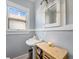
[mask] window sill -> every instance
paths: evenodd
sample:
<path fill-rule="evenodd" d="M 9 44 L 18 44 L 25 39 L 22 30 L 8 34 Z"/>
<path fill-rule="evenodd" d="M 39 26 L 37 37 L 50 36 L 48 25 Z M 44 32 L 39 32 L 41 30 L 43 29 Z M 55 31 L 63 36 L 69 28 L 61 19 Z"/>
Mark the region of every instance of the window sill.
<path fill-rule="evenodd" d="M 68 24 L 70 25 L 61 26 L 63 27 L 51 28 L 45 28 L 47 27 L 43 28 L 33 29 L 28 30 L 31 31 L 52 31 L 50 30 L 57 31 L 62 31 L 60 30 L 64 31 L 69 30 L 73 30 L 73 24 Z"/>
<path fill-rule="evenodd" d="M 70 25 L 67 25 L 55 28 L 49 28 L 45 30 L 73 30 L 73 24 L 68 24 Z"/>

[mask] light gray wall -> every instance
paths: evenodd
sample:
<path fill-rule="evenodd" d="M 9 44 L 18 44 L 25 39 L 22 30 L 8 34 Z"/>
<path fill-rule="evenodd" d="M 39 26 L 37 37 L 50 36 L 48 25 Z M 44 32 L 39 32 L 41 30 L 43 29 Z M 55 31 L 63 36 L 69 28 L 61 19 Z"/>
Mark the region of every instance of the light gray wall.
<path fill-rule="evenodd" d="M 13 57 L 17 57 L 17 56 L 27 53 L 30 47 L 26 45 L 25 42 L 27 40 L 30 38 L 34 35 L 34 32 L 31 32 L 27 34 L 8 34 L 8 33 L 12 33 L 12 32 L 7 32 L 7 34 L 6 34 L 6 55 L 7 55 L 7 57 L 11 57 L 12 59 Z M 34 28 L 35 27 L 35 15 L 34 15 L 35 13 L 34 12 L 36 11 L 34 9 L 36 8 L 34 7 L 34 3 L 30 2 L 29 0 L 8 0 L 20 4 L 20 5 L 24 6 L 30 9 L 30 28 Z M 14 33 L 14 32 L 13 33 Z"/>
<path fill-rule="evenodd" d="M 73 31 L 71 30 L 72 31 L 68 31 L 64 30 L 66 31 L 62 31 L 58 30 L 60 31 L 37 31 L 36 34 L 38 37 L 38 38 L 46 41 L 50 41 L 54 43 L 54 44 L 67 49 L 69 54 L 69 59 L 73 59 Z M 73 21 L 73 17 L 72 12 L 73 14 L 72 9 L 73 4 L 72 6 L 73 3 L 71 2 L 74 0 L 66 0 L 67 3 L 66 4 L 67 12 L 66 10 L 67 15 L 66 19 L 67 17 L 67 23 L 70 23 L 70 25 Z M 41 20 L 41 17 L 38 17 L 38 19 L 36 19 L 36 28 L 38 28 L 42 26 L 43 25 L 43 21 L 45 20 Z M 38 0 L 37 2 L 36 0 L 36 11 L 37 11 L 40 5 L 40 1 L 42 0 Z"/>
<path fill-rule="evenodd" d="M 66 10 L 67 14 L 66 12 L 67 20 L 67 24 L 72 24 L 73 22 L 73 0 L 67 0 L 66 3 L 67 4 L 66 8 L 67 8 Z"/>
<path fill-rule="evenodd" d="M 25 44 L 25 41 L 32 37 L 34 33 L 29 33 L 31 34 L 7 34 L 6 37 L 6 53 L 7 57 L 12 57 L 10 58 L 16 57 L 23 54 L 27 53 L 30 47 L 29 46 Z"/>

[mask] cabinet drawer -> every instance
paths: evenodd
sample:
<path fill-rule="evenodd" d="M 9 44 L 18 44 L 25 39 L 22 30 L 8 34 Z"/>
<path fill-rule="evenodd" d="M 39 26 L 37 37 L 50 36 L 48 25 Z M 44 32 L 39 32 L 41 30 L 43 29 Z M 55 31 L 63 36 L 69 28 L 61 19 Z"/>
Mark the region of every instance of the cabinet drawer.
<path fill-rule="evenodd" d="M 45 52 L 43 52 L 43 59 L 57 59 L 51 56 Z"/>

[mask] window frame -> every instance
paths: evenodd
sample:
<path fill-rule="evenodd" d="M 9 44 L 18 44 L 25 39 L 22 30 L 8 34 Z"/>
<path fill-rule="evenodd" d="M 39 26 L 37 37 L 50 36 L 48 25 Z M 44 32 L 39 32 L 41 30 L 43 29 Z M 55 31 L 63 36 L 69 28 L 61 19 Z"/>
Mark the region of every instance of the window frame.
<path fill-rule="evenodd" d="M 23 6 L 10 1 L 7 1 L 7 14 L 6 19 L 7 17 L 6 21 L 7 19 L 6 23 L 7 21 L 6 26 L 7 24 L 6 28 L 7 26 L 6 30 L 9 32 L 9 31 L 12 32 L 12 31 L 15 32 L 25 32 L 29 29 L 30 21 L 30 12 L 29 8 L 27 8 Z M 28 12 L 27 21 L 26 19 L 27 23 L 27 29 L 25 31 L 23 30 L 24 31 L 20 30 L 15 30 L 17 29 L 12 30 L 8 28 L 9 27 L 8 14 L 8 6 L 10 6 L 21 9 L 22 10 Z"/>
<path fill-rule="evenodd" d="M 56 27 L 61 25 L 61 21 L 60 17 L 61 19 L 60 14 L 60 0 L 55 0 L 57 1 L 54 1 L 48 4 L 48 5 L 45 10 L 45 14 L 47 9 L 48 11 L 49 8 L 53 6 L 53 9 L 56 5 L 56 20 L 55 18 L 56 22 L 54 23 L 52 23 L 46 24 L 46 13 L 45 16 L 45 28 L 49 28 Z M 59 12 L 59 13 L 58 14 L 58 12 Z"/>

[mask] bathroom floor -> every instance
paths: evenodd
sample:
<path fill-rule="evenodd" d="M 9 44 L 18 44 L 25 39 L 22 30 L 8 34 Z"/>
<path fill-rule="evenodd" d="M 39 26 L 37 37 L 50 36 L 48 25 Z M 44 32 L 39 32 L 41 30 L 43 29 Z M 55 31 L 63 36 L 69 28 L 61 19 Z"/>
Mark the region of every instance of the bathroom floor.
<path fill-rule="evenodd" d="M 14 58 L 12 59 L 29 59 L 29 57 L 28 53 Z"/>

